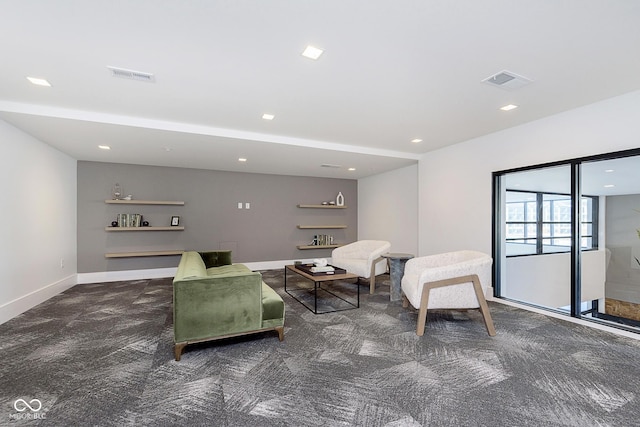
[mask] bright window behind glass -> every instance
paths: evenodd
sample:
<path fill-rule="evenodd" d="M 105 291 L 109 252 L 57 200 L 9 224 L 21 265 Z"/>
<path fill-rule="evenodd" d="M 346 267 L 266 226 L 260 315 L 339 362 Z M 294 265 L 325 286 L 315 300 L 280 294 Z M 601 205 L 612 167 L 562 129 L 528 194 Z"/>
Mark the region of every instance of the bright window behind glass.
<path fill-rule="evenodd" d="M 542 254 L 562 252 L 570 252 L 572 232 L 571 225 L 572 208 L 570 195 L 518 191 L 507 191 L 505 235 L 506 239 L 507 256 Z M 594 203 L 592 197 L 583 197 L 581 201 L 581 250 L 595 249 L 593 243 L 594 218 L 598 215 L 593 211 Z"/>

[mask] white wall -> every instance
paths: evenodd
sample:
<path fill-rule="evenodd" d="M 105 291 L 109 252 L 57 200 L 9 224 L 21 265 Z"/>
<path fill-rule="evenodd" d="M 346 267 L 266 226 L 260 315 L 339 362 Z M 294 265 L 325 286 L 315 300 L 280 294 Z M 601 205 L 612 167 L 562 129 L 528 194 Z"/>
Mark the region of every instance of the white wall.
<path fill-rule="evenodd" d="M 2 175 L 0 221 L 2 225 L 2 238 L 0 242 L 0 324 L 75 284 L 77 251 L 76 246 L 76 164 L 75 160 L 0 120 L 0 170 Z M 62 259 L 65 267 L 60 267 Z"/>
<path fill-rule="evenodd" d="M 391 242 L 391 251 L 417 254 L 418 246 L 418 165 L 414 165 L 358 180 L 358 239 L 365 239 L 386 240 Z"/>
<path fill-rule="evenodd" d="M 492 172 L 517 167 L 640 147 L 640 90 L 631 93 L 552 116 L 425 154 L 419 164 L 419 254 L 424 255 L 460 249 L 473 249 L 491 253 Z"/>
<path fill-rule="evenodd" d="M 571 294 L 570 290 L 571 274 L 571 254 L 567 253 L 532 256 L 516 257 L 507 258 L 504 285 L 502 291 L 502 296 L 521 301 L 552 308 L 559 308 L 571 305 Z M 605 296 L 606 256 L 605 250 L 583 252 L 581 266 L 581 301 L 602 300 Z"/>

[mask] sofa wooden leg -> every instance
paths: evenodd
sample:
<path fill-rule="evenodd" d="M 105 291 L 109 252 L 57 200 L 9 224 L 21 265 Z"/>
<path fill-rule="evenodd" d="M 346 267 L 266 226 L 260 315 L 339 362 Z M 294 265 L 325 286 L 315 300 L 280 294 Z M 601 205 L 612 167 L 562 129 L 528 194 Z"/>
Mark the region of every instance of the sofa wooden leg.
<path fill-rule="evenodd" d="M 284 328 L 283 326 L 280 326 L 275 328 L 275 329 L 278 333 L 279 342 L 280 341 L 282 342 L 284 338 Z"/>
<path fill-rule="evenodd" d="M 176 343 L 174 347 L 174 351 L 175 359 L 176 361 L 180 361 L 182 353 L 187 344 L 188 343 Z"/>

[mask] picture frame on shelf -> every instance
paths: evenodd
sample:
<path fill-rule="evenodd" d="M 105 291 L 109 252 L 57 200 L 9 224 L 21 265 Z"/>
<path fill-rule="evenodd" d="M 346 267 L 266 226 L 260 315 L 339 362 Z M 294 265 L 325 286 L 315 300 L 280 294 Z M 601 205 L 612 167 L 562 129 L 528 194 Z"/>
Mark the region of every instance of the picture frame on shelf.
<path fill-rule="evenodd" d="M 171 219 L 171 226 L 179 226 L 180 221 L 180 217 L 178 216 L 172 216 Z"/>

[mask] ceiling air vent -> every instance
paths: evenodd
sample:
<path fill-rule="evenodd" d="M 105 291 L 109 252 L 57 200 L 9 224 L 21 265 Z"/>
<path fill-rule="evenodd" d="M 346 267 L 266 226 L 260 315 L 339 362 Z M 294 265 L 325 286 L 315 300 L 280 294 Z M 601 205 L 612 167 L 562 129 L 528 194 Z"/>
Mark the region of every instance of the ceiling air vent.
<path fill-rule="evenodd" d="M 340 165 L 330 164 L 321 164 L 321 167 L 330 168 L 341 168 L 341 166 Z"/>
<path fill-rule="evenodd" d="M 519 88 L 531 83 L 530 79 L 509 71 L 504 70 L 481 81 L 483 82 L 496 87 L 507 90 L 511 90 Z"/>
<path fill-rule="evenodd" d="M 108 66 L 107 68 L 111 71 L 113 77 L 117 77 L 129 79 L 134 80 L 150 82 L 155 82 L 155 78 L 153 74 L 149 73 L 131 70 L 115 67 Z"/>

